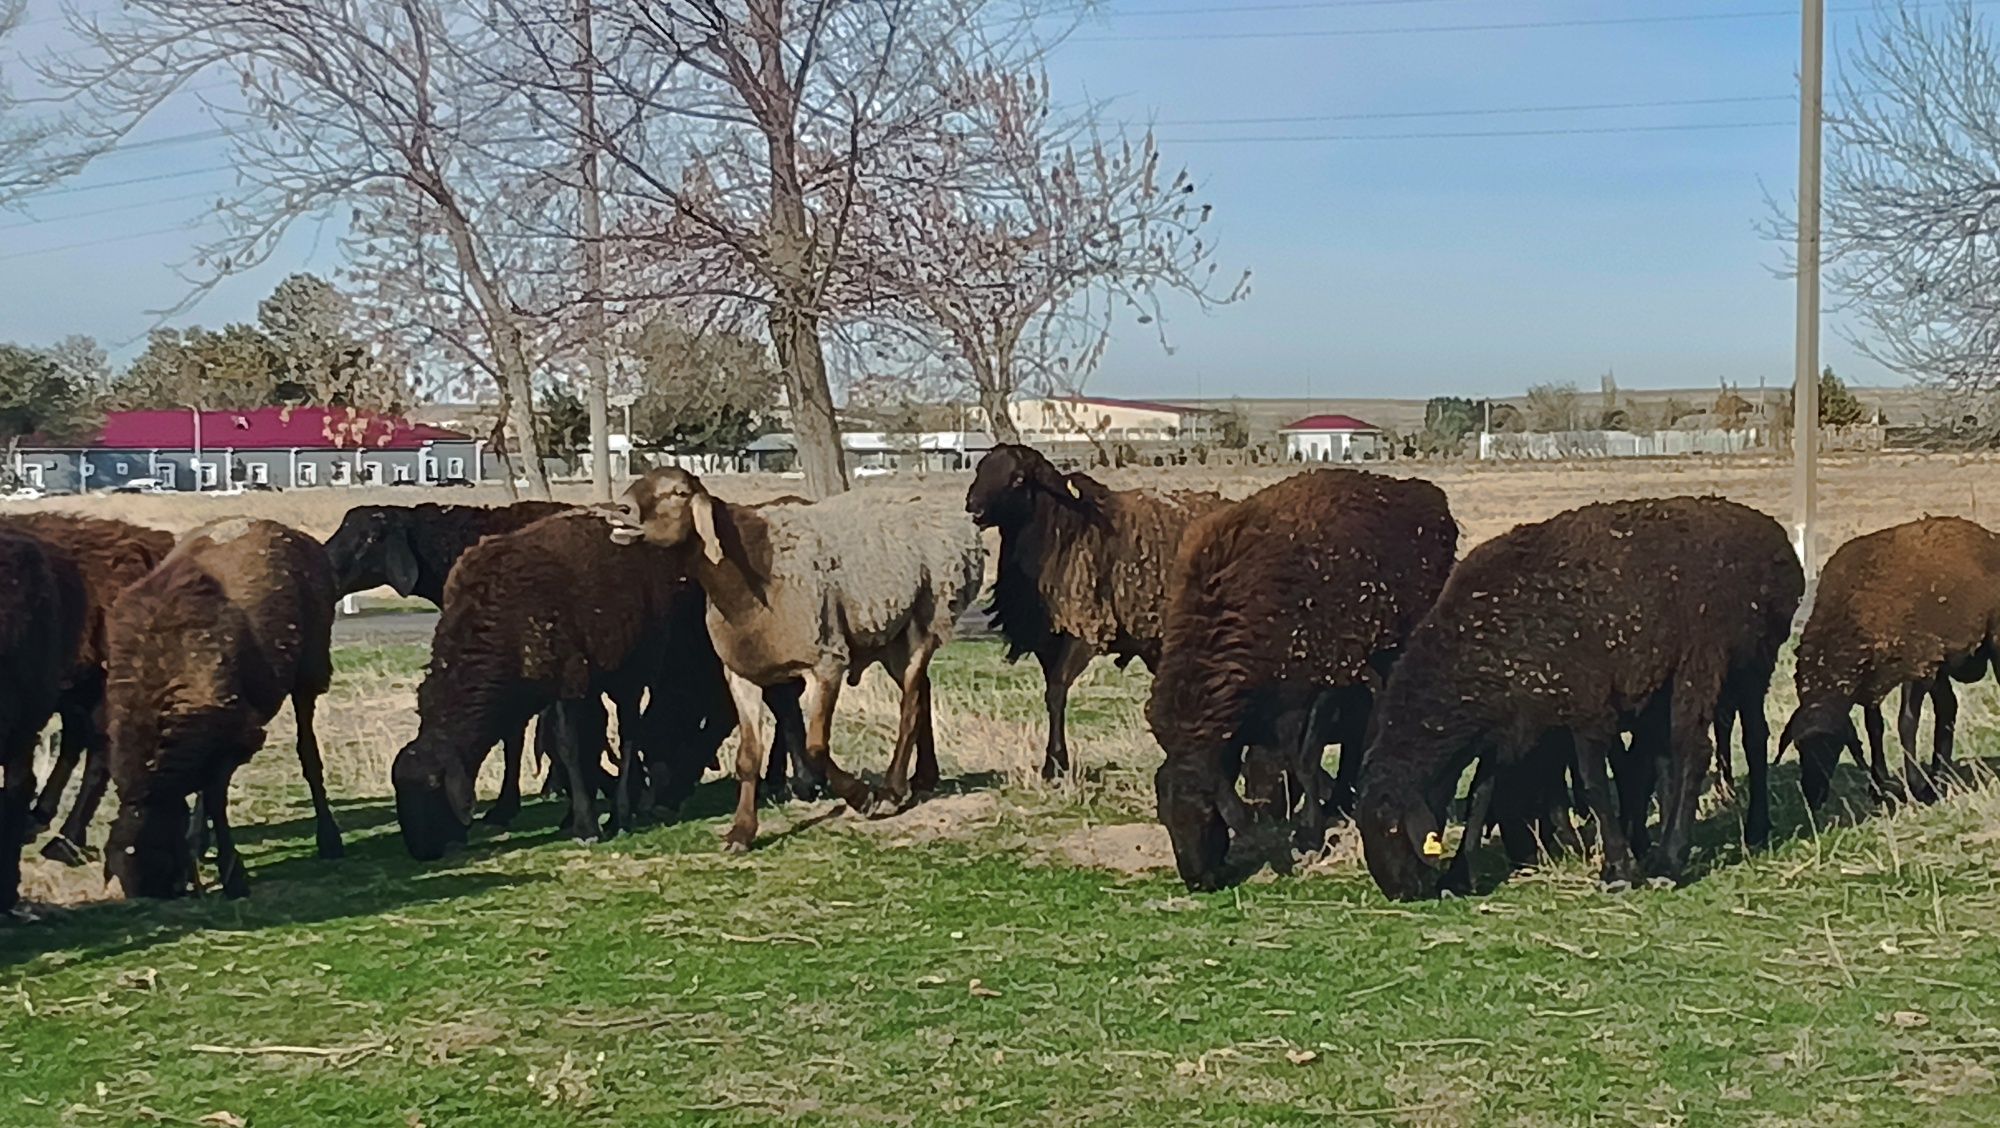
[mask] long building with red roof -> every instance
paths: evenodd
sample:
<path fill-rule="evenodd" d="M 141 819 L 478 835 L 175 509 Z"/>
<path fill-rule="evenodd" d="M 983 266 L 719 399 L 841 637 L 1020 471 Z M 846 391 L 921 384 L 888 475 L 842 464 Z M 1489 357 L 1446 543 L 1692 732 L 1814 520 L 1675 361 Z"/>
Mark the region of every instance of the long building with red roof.
<path fill-rule="evenodd" d="M 433 484 L 481 479 L 484 442 L 463 433 L 382 414 L 341 408 L 267 407 L 243 410 L 149 410 L 108 412 L 97 434 L 84 442 L 59 443 L 31 436 L 20 443 L 11 468 L 15 482 L 54 492 L 89 492 L 152 483 L 162 488 L 182 491 L 392 484 Z"/>

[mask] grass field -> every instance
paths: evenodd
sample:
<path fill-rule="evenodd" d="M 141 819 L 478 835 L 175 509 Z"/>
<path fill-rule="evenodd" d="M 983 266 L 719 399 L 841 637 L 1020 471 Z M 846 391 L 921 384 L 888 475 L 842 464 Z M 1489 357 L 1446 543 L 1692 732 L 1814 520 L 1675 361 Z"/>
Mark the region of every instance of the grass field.
<path fill-rule="evenodd" d="M 1581 861 L 1504 880 L 1489 856 L 1481 898 L 1391 906 L 1369 884 L 1344 828 L 1328 862 L 1215 895 L 1187 896 L 1150 814 L 1151 743 L 1140 720 L 1144 674 L 1094 665 L 1073 701 L 1072 738 L 1083 775 L 1055 789 L 1030 778 L 1040 747 L 1039 674 L 970 641 L 939 655 L 937 700 L 947 791 L 893 819 L 867 824 L 820 803 L 771 810 L 761 848 L 740 858 L 716 851 L 730 789 L 708 783 L 682 821 L 586 849 L 556 836 L 549 804 L 442 865 L 416 866 L 401 850 L 386 797 L 389 756 L 412 734 L 422 645 L 344 646 L 320 731 L 350 853 L 337 863 L 313 857 L 311 819 L 282 716 L 264 753 L 239 776 L 236 804 L 254 895 L 162 905 L 103 904 L 96 876 L 32 862 L 28 888 L 44 919 L 0 926 L 0 1125 L 542 1125 L 708 1123 L 1068 1124 L 1072 1123 L 1741 1124 L 1993 1123 L 2000 1108 L 2000 790 L 1983 785 L 1923 811 L 1868 811 L 1850 767 L 1841 780 L 1851 811 L 1815 833 L 1800 806 L 1790 763 L 1776 773 L 1778 845 L 1745 858 L 1731 807 L 1709 803 L 1690 887 L 1602 895 Z M 1466 475 L 1446 483 L 1475 538 L 1554 497 L 1675 492 L 1652 481 L 1739 475 L 1731 491 L 1782 497 L 1781 470 L 1702 470 Z M 1868 510 L 1835 519 L 1868 529 L 1923 510 L 1960 511 L 2000 475 L 1984 465 L 1882 467 L 1877 484 L 1836 478 L 1829 501 L 1865 496 Z M 835 749 L 850 766 L 880 768 L 895 714 L 887 686 L 870 681 L 845 699 Z M 1967 694 L 1960 725 L 1963 758 L 2000 759 L 2000 698 L 1989 684 Z M 1790 709 L 1787 667 L 1771 713 Z"/>

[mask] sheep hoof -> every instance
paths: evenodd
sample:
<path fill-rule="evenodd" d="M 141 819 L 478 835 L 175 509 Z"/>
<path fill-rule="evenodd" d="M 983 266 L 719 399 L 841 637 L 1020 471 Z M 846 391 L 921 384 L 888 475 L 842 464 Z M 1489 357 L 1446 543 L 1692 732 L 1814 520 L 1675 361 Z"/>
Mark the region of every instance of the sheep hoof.
<path fill-rule="evenodd" d="M 58 835 L 45 844 L 40 852 L 43 857 L 69 867 L 79 867 L 85 865 L 89 860 L 86 848 L 79 847 L 65 837 Z"/>
<path fill-rule="evenodd" d="M 1677 882 L 1671 877 L 1657 875 L 1647 879 L 1647 888 L 1655 890 L 1671 889 L 1676 887 Z"/>
<path fill-rule="evenodd" d="M 338 838 L 329 840 L 324 840 L 319 843 L 317 849 L 318 857 L 323 860 L 337 860 L 345 857 L 344 845 Z"/>
<path fill-rule="evenodd" d="M 1631 881 L 1621 878 L 1612 879 L 1607 878 L 1600 881 L 1600 891 L 1607 894 L 1621 894 L 1629 891 L 1632 887 Z"/>
<path fill-rule="evenodd" d="M 738 837 L 732 832 L 721 841 L 721 851 L 726 854 L 744 854 L 749 852 L 750 844 L 747 839 Z"/>
<path fill-rule="evenodd" d="M 22 846 L 29 844 L 51 828 L 52 822 L 49 818 L 37 815 L 32 817 L 26 827 L 21 842 Z"/>
<path fill-rule="evenodd" d="M 509 829 L 515 816 L 516 812 L 499 808 L 495 808 L 486 812 L 481 818 L 481 822 L 490 828 L 501 831 Z"/>

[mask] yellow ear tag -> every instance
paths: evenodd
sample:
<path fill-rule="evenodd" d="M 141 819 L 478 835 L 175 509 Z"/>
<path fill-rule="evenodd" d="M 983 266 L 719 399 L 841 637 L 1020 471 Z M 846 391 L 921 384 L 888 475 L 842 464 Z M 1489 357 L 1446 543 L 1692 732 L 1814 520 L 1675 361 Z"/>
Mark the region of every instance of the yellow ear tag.
<path fill-rule="evenodd" d="M 1435 859 L 1442 857 L 1445 851 L 1440 835 L 1435 830 L 1427 834 L 1422 846 L 1422 853 L 1427 858 Z"/>
<path fill-rule="evenodd" d="M 1080 499 L 1080 492 L 1074 482 L 1065 482 L 1070 495 L 1074 499 Z"/>

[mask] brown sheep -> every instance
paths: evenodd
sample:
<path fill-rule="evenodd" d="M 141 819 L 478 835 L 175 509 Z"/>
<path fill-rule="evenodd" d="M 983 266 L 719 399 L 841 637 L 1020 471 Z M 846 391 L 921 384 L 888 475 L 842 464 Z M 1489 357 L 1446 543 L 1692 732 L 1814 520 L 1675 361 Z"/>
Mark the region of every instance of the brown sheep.
<path fill-rule="evenodd" d="M 1318 469 L 1297 475 L 1193 522 L 1181 543 L 1170 577 L 1162 659 L 1145 714 L 1166 757 L 1155 778 L 1159 817 L 1170 833 L 1180 874 L 1192 889 L 1214 889 L 1220 882 L 1231 829 L 1241 831 L 1241 807 L 1235 789 L 1245 746 L 1275 746 L 1305 793 L 1296 828 L 1296 846 L 1309 853 L 1324 845 L 1327 811 L 1340 802 L 1320 763 L 1326 744 L 1341 742 L 1341 782 L 1351 779 L 1369 724 L 1372 700 L 1411 631 L 1442 588 L 1455 554 L 1458 532 L 1443 492 L 1429 482 L 1391 478 L 1352 469 Z"/>
<path fill-rule="evenodd" d="M 80 790 L 60 833 L 43 846 L 43 856 L 75 866 L 84 863 L 87 832 L 109 781 L 108 748 L 104 733 L 105 618 L 121 591 L 151 571 L 174 547 L 170 533 L 119 521 L 45 512 L 0 517 L 0 531 L 32 536 L 53 551 L 72 558 L 84 584 L 84 627 L 75 665 L 67 672 L 58 712 L 63 724 L 58 754 L 26 829 L 31 839 L 52 825 L 69 779 L 81 758 L 84 770 Z"/>
<path fill-rule="evenodd" d="M 965 516 L 924 499 L 845 494 L 811 505 L 778 507 L 761 512 L 728 505 L 710 495 L 698 477 L 677 469 L 659 469 L 634 482 L 626 494 L 627 517 L 617 536 L 626 541 L 642 539 L 670 550 L 675 565 L 694 577 L 709 597 L 708 627 L 725 667 L 739 716 L 738 805 L 723 848 L 747 851 L 756 835 L 759 690 L 804 678 L 805 755 L 835 795 L 859 811 L 874 813 L 879 801 L 874 790 L 833 763 L 828 744 L 840 687 L 878 664 L 901 686 L 901 706 L 894 749 L 880 799 L 891 808 L 936 785 L 938 769 L 931 721 L 929 663 L 980 586 L 984 556 L 979 531 Z"/>
<path fill-rule="evenodd" d="M 0 532 L 0 781 L 0 910 L 0 915 L 13 911 L 19 900 L 20 855 L 34 792 L 34 756 L 41 731 L 58 706 L 65 673 L 72 668 L 84 634 L 85 584 L 73 560 L 46 547 L 38 539 Z"/>
<path fill-rule="evenodd" d="M 1708 728 L 1721 701 L 1759 702 L 1803 588 L 1802 574 L 1783 529 L 1762 513 L 1713 497 L 1598 503 L 1519 527 L 1478 547 L 1459 564 L 1436 605 L 1416 630 L 1389 683 L 1363 767 L 1357 819 L 1369 868 L 1383 892 L 1400 899 L 1423 896 L 1434 888 L 1447 804 L 1467 764 L 1481 760 L 1467 825 L 1482 826 L 1499 777 L 1535 756 L 1552 736 L 1566 735 L 1603 844 L 1605 882 L 1626 885 L 1640 878 L 1626 826 L 1642 816 L 1650 782 L 1621 821 L 1606 767 L 1624 729 L 1663 709 L 1665 733 L 1652 744 L 1634 738 L 1643 766 L 1650 769 L 1657 745 L 1670 754 L 1661 800 L 1661 840 L 1653 868 L 1675 878 L 1685 866 L 1698 793 L 1709 764 Z M 1760 723 L 1746 726 L 1755 801 L 1764 772 Z"/>
<path fill-rule="evenodd" d="M 1782 731 L 1780 747 L 1795 743 L 1801 751 L 1801 787 L 1815 808 L 1829 795 L 1832 770 L 1845 747 L 1861 762 L 1861 749 L 1850 714 L 1857 704 L 1863 710 L 1869 740 L 1871 785 L 1879 797 L 1891 794 L 1880 702 L 1893 688 L 1903 690 L 1897 729 L 1904 753 L 1905 786 L 1910 799 L 1927 802 L 1936 798 L 1932 779 L 1950 775 L 1957 706 L 1952 683 L 1980 681 L 2000 653 L 2000 536 L 1975 523 L 1957 517 L 1928 517 L 1849 540 L 1828 559 L 1798 648 L 1795 681 L 1799 704 Z M 1936 704 L 1931 771 L 1921 769 L 1916 740 L 1924 697 Z"/>
<path fill-rule="evenodd" d="M 1034 448 L 1002 443 L 980 460 L 965 506 L 980 527 L 1000 530 L 1001 544 L 990 621 L 1006 640 L 1008 662 L 1033 653 L 1044 674 L 1048 735 L 1041 776 L 1051 779 L 1070 770 L 1064 715 L 1070 687 L 1095 655 L 1110 655 L 1122 666 L 1137 657 L 1152 671 L 1159 663 L 1167 573 L 1188 523 L 1225 503 L 1219 494 L 1201 492 L 1111 491 L 1083 473 L 1063 474 Z"/>
<path fill-rule="evenodd" d="M 121 594 L 108 616 L 108 731 L 119 804 L 106 849 L 106 875 L 119 881 L 127 896 L 173 897 L 194 884 L 196 860 L 188 846 L 190 794 L 213 826 L 218 878 L 226 896 L 247 895 L 247 878 L 233 842 L 226 810 L 232 774 L 264 744 L 266 726 L 289 697 L 298 731 L 297 751 L 314 804 L 319 856 L 341 856 L 341 837 L 328 803 L 314 727 L 315 706 L 331 679 L 330 638 L 335 592 L 332 570 L 320 543 L 305 534 L 268 520 L 230 517 L 190 531 L 157 569 Z"/>
<path fill-rule="evenodd" d="M 466 837 L 478 767 L 496 740 L 516 739 L 529 717 L 552 706 L 595 706 L 601 694 L 613 697 L 621 736 L 621 769 L 614 797 L 614 829 L 630 829 L 639 772 L 639 738 L 650 727 L 640 719 L 640 701 L 647 688 L 670 686 L 686 716 L 681 732 L 690 744 L 660 759 L 655 781 L 665 789 L 689 789 L 705 764 L 734 720 L 717 659 L 703 626 L 702 592 L 657 548 L 615 545 L 601 515 L 580 511 L 551 517 L 526 528 L 487 539 L 466 552 L 448 580 L 428 671 L 418 690 L 420 733 L 397 755 L 392 773 L 403 840 L 414 858 L 432 860 Z M 597 839 L 595 756 L 587 741 L 562 743 L 573 781 L 571 831 L 581 840 Z M 577 728 L 586 733 L 602 728 L 581 717 Z"/>

